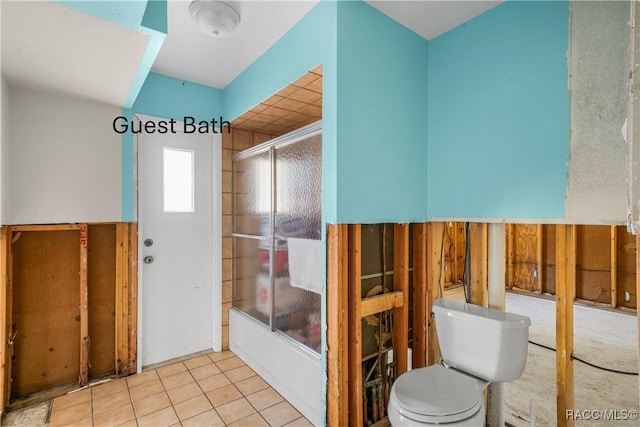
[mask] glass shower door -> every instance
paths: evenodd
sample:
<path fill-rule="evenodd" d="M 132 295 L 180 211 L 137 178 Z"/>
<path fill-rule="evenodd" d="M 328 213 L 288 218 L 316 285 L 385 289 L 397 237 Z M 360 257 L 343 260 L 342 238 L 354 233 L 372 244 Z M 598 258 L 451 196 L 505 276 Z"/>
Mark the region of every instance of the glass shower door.
<path fill-rule="evenodd" d="M 280 138 L 236 155 L 233 162 L 234 202 L 233 240 L 234 244 L 233 306 L 268 326 L 275 332 L 281 333 L 316 352 L 320 352 L 320 310 L 322 281 L 321 204 L 321 127 L 317 124 L 298 133 Z"/>

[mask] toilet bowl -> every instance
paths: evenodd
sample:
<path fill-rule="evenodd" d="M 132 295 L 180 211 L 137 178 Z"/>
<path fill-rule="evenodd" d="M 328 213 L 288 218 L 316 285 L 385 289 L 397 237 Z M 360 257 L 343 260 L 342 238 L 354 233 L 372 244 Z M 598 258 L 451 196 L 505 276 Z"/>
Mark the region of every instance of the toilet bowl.
<path fill-rule="evenodd" d="M 504 382 L 519 378 L 523 372 L 526 360 L 530 318 L 452 300 L 441 299 L 434 301 L 433 308 L 441 353 L 444 366 L 438 365 L 414 369 L 400 376 L 392 386 L 388 407 L 389 420 L 394 427 L 441 425 L 449 427 L 460 426 L 484 426 L 485 414 L 483 391 L 492 382 Z"/>

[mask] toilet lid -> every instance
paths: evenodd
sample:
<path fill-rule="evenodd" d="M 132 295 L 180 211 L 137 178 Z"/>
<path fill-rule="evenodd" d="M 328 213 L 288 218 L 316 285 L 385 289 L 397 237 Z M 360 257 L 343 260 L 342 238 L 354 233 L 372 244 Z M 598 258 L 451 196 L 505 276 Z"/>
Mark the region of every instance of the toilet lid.
<path fill-rule="evenodd" d="M 477 412 L 482 404 L 483 389 L 479 382 L 468 376 L 454 370 L 445 368 L 439 365 L 434 365 L 429 367 L 415 369 L 399 377 L 393 385 L 392 394 L 401 410 L 408 411 L 414 415 L 430 418 L 446 418 L 446 422 L 452 422 L 468 418 Z"/>

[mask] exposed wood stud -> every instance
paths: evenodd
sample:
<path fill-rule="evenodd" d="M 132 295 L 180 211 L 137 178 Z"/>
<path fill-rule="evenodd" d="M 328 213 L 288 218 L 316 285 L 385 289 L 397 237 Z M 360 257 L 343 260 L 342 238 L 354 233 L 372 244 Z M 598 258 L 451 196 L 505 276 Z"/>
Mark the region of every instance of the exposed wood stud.
<path fill-rule="evenodd" d="M 12 231 L 60 231 L 79 230 L 84 225 L 86 228 L 86 224 L 55 224 L 53 225 L 17 225 L 11 226 Z"/>
<path fill-rule="evenodd" d="M 507 286 L 510 287 L 514 286 L 514 257 L 515 253 L 514 246 L 514 224 L 507 224 L 507 249 L 506 247 L 507 255 Z"/>
<path fill-rule="evenodd" d="M 364 317 L 379 313 L 385 311 L 403 307 L 404 305 L 404 293 L 401 291 L 393 291 L 362 299 L 361 310 L 361 316 Z"/>
<path fill-rule="evenodd" d="M 89 375 L 89 356 L 90 346 L 88 308 L 88 228 L 87 224 L 81 224 L 79 229 L 80 235 L 79 241 L 80 249 L 80 341 L 80 364 L 79 385 L 83 386 L 88 383 Z"/>
<path fill-rule="evenodd" d="M 640 248 L 640 234 L 635 236 L 636 250 L 636 271 L 640 273 L 640 251 L 637 249 Z M 636 274 L 636 298 L 640 298 L 638 295 L 640 295 L 640 274 Z M 638 324 L 638 354 L 640 354 L 640 316 L 637 316 Z M 640 372 L 640 357 L 638 363 L 638 368 Z M 640 385 L 640 376 L 639 378 L 639 387 Z M 640 398 L 639 401 L 640 404 Z"/>
<path fill-rule="evenodd" d="M 348 336 L 347 332 L 348 324 L 348 266 L 347 225 L 337 225 L 329 224 L 328 228 L 327 245 L 327 374 L 328 381 L 327 390 L 327 425 L 332 426 L 348 425 L 348 367 Z"/>
<path fill-rule="evenodd" d="M 471 303 L 485 307 L 488 305 L 488 224 L 484 223 L 471 223 L 469 227 L 469 237 L 471 265 L 470 271 L 471 289 Z"/>
<path fill-rule="evenodd" d="M 349 335 L 349 378 L 348 382 L 349 392 L 349 426 L 363 426 L 362 377 L 362 347 L 361 336 L 362 330 L 361 305 L 361 224 L 348 225 L 348 263 L 349 279 L 348 283 L 349 295 L 349 323 L 348 327 Z"/>
<path fill-rule="evenodd" d="M 126 283 L 128 276 L 126 257 L 128 241 L 127 231 L 129 225 L 121 222 L 116 225 L 116 288 L 115 311 L 115 356 L 116 374 L 122 374 L 126 373 L 126 367 L 128 356 L 128 328 L 127 324 L 128 306 L 126 305 L 127 297 Z"/>
<path fill-rule="evenodd" d="M 427 286 L 430 282 L 428 279 L 427 258 L 429 253 L 427 248 L 428 234 L 428 224 L 424 223 L 420 223 L 413 226 L 413 316 L 412 363 L 412 368 L 427 367 L 427 346 L 429 313 L 427 309 L 431 292 L 427 290 Z"/>
<path fill-rule="evenodd" d="M 574 421 L 566 416 L 568 410 L 574 410 L 574 376 L 572 355 L 573 351 L 573 304 L 575 293 L 576 263 L 576 225 L 556 225 L 556 360 L 557 404 L 557 425 L 561 427 L 574 425 Z"/>
<path fill-rule="evenodd" d="M 409 325 L 408 321 L 409 309 L 408 299 L 409 285 L 409 224 L 394 224 L 394 291 L 401 292 L 403 301 L 407 303 L 393 309 L 394 358 L 396 363 L 396 378 L 408 370 L 408 335 Z"/>
<path fill-rule="evenodd" d="M 138 351 L 137 340 L 138 312 L 138 282 L 137 278 L 138 272 L 138 230 L 137 223 L 131 223 L 129 226 L 129 243 L 130 247 L 129 258 L 129 282 L 130 286 L 129 299 L 129 320 L 128 324 L 129 338 L 129 373 L 135 373 L 137 370 L 137 349 Z"/>
<path fill-rule="evenodd" d="M 9 343 L 10 334 L 12 329 L 12 302 L 13 298 L 12 291 L 12 259 L 11 252 L 12 236 L 13 232 L 11 226 L 2 226 L 0 230 L 0 308 L 1 312 L 0 325 L 0 362 L 1 366 L 0 371 L 0 407 L 3 411 L 9 402 L 11 380 L 11 365 L 12 347 Z"/>
<path fill-rule="evenodd" d="M 427 254 L 427 294 L 426 315 L 428 320 L 427 337 L 426 345 L 427 349 L 426 365 L 429 366 L 438 362 L 439 356 L 439 350 L 434 319 L 431 315 L 433 302 L 436 298 L 443 296 L 440 277 L 442 258 L 442 251 L 443 233 L 445 224 L 441 222 L 428 223 Z"/>
<path fill-rule="evenodd" d="M 535 280 L 535 288 L 534 292 L 537 294 L 542 294 L 543 285 L 542 287 L 543 279 L 544 268 L 543 257 L 543 251 L 544 233 L 544 229 L 542 224 L 538 224 L 536 227 L 536 253 L 537 275 L 537 280 Z"/>
<path fill-rule="evenodd" d="M 611 256 L 611 260 L 610 267 L 611 271 L 610 275 L 611 289 L 611 305 L 613 308 L 617 307 L 617 226 L 612 225 L 610 230 L 611 238 L 610 250 Z"/>

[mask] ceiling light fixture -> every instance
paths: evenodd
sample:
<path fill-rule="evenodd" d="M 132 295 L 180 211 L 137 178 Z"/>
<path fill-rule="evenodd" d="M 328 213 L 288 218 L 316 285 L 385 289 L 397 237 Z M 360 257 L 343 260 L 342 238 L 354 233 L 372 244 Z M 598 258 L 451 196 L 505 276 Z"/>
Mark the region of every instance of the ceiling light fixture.
<path fill-rule="evenodd" d="M 189 11 L 193 20 L 200 29 L 208 35 L 215 37 L 225 37 L 234 31 L 240 21 L 240 14 L 233 7 L 226 3 L 215 0 L 193 0 L 189 6 Z"/>

